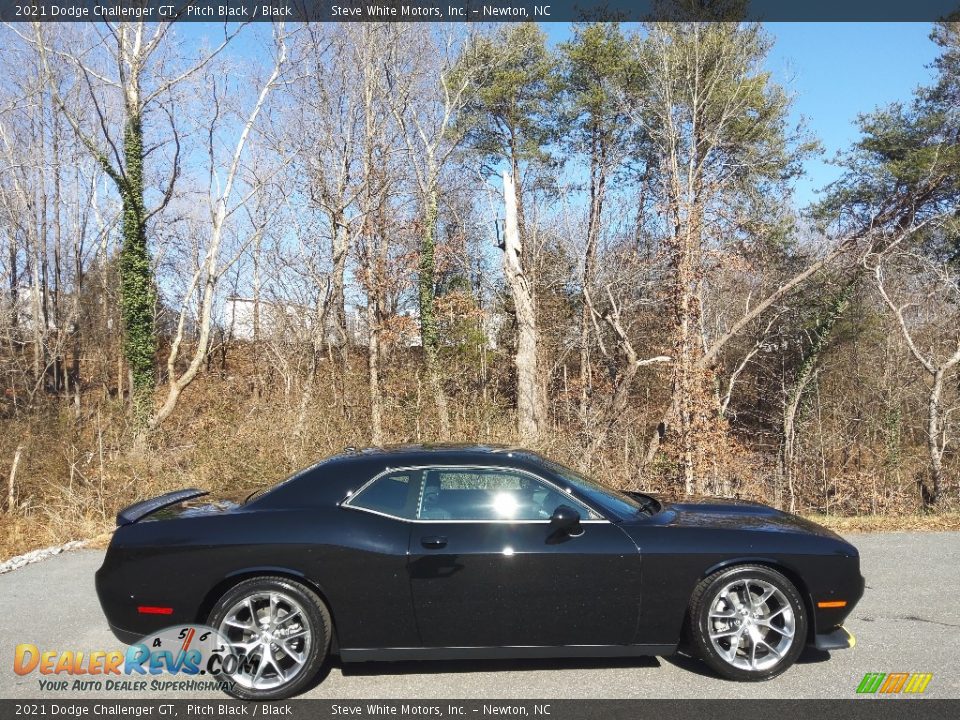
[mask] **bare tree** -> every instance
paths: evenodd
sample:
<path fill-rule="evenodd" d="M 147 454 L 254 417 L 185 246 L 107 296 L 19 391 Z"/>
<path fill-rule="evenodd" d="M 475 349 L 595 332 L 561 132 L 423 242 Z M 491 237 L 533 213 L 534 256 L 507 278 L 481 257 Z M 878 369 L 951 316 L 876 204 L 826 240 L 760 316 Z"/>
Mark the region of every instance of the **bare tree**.
<path fill-rule="evenodd" d="M 464 45 L 453 33 L 446 32 L 437 36 L 412 25 L 395 25 L 390 27 L 395 34 L 390 53 L 385 62 L 389 107 L 399 127 L 407 152 L 407 162 L 412 167 L 421 206 L 419 257 L 418 303 L 421 339 L 427 373 L 439 421 L 439 435 L 442 440 L 450 439 L 450 421 L 447 400 L 441 381 L 438 361 L 439 341 L 435 304 L 436 248 L 437 242 L 441 175 L 452 154 L 464 140 L 465 131 L 457 125 L 458 114 L 465 104 L 468 92 L 480 70 L 479 64 L 462 61 L 460 54 Z"/>
<path fill-rule="evenodd" d="M 584 299 L 592 320 L 599 342 L 601 353 L 617 367 L 613 380 L 613 388 L 610 400 L 605 409 L 598 430 L 592 432 L 588 443 L 586 464 L 589 466 L 591 458 L 606 440 L 611 428 L 622 416 L 629 404 L 631 387 L 635 377 L 641 368 L 660 363 L 670 363 L 671 357 L 664 355 L 641 359 L 623 324 L 620 308 L 608 284 L 606 288 L 606 309 L 602 312 L 595 307 L 588 288 L 584 290 Z M 618 362 L 603 340 L 603 331 L 597 321 L 603 321 L 612 333 L 621 357 Z"/>
<path fill-rule="evenodd" d="M 3 59 L 17 70 L 8 73 L 2 89 L 10 103 L 0 114 L 0 219 L 0 235 L 6 243 L 0 259 L 0 271 L 7 294 L 0 304 L 3 308 L 1 323 L 10 353 L 7 361 L 20 364 L 19 379 L 12 384 L 31 398 L 41 389 L 74 399 L 75 412 L 79 412 L 80 344 L 80 298 L 92 253 L 97 247 L 92 235 L 110 228 L 96 228 L 91 221 L 91 203 L 102 173 L 81 148 L 50 97 L 42 61 L 28 44 L 11 43 Z M 32 351 L 28 370 L 23 357 L 28 349 Z"/>
<path fill-rule="evenodd" d="M 170 66 L 168 35 L 173 23 L 157 23 L 152 31 L 144 21 L 103 24 L 103 29 L 72 40 L 89 46 L 76 51 L 67 44 L 59 48 L 47 27 L 34 22 L 32 36 L 19 35 L 35 46 L 43 66 L 53 101 L 83 144 L 114 183 L 123 203 L 123 242 L 120 255 L 121 307 L 124 325 L 124 353 L 132 378 L 131 397 L 135 423 L 142 429 L 152 412 L 157 342 L 154 325 L 155 287 L 147 227 L 152 217 L 164 209 L 172 197 L 180 171 L 180 141 L 175 117 L 168 100 L 176 87 L 205 67 L 230 41 L 239 29 L 226 33 L 220 45 L 194 62 L 178 67 Z M 146 160 L 165 144 L 172 144 L 174 149 L 168 177 L 160 189 L 160 201 L 150 210 L 146 202 L 147 185 Z M 53 68 L 56 62 L 59 69 L 69 67 L 74 70 L 73 84 L 87 89 L 86 98 L 95 115 L 92 123 L 85 123 L 60 90 L 65 78 Z M 169 136 L 152 146 L 144 129 L 158 111 L 169 126 Z"/>
<path fill-rule="evenodd" d="M 860 273 L 844 284 L 819 318 L 810 335 L 809 344 L 805 349 L 789 385 L 785 387 L 782 415 L 782 444 L 778 460 L 779 485 L 775 491 L 778 503 L 785 485 L 789 498 L 788 507 L 791 512 L 796 512 L 796 491 L 795 484 L 797 453 L 797 420 L 802 402 L 810 385 L 815 379 L 837 323 L 845 311 L 858 284 Z"/>
<path fill-rule="evenodd" d="M 945 385 L 960 363 L 960 279 L 949 265 L 938 264 L 916 253 L 896 250 L 892 253 L 868 256 L 864 262 L 872 269 L 878 292 L 893 316 L 910 353 L 926 374 L 930 382 L 927 397 L 927 442 L 930 488 L 924 495 L 925 501 L 934 506 L 942 499 L 944 488 L 943 457 L 950 440 L 950 416 L 956 407 L 945 408 L 944 397 Z M 893 282 L 887 277 L 886 269 L 909 270 L 901 282 Z"/>
<path fill-rule="evenodd" d="M 237 255 L 228 258 L 224 264 L 220 251 L 229 218 L 253 196 L 262 191 L 262 184 L 255 181 L 252 187 L 245 188 L 238 202 L 234 200 L 245 148 L 259 116 L 270 94 L 276 85 L 287 59 L 286 30 L 282 23 L 275 26 L 274 35 L 276 46 L 272 69 L 242 125 L 222 181 L 216 170 L 214 156 L 215 150 L 214 139 L 219 112 L 211 121 L 209 150 L 211 165 L 211 221 L 209 239 L 201 262 L 193 274 L 188 286 L 167 360 L 168 384 L 165 398 L 159 408 L 149 417 L 148 426 L 155 429 L 172 413 L 182 392 L 194 379 L 206 357 L 209 347 L 214 304 L 219 280 L 231 265 L 237 261 Z M 187 368 L 182 372 L 178 372 L 177 363 L 184 338 L 185 324 L 192 294 L 199 289 L 201 297 L 199 304 L 197 341 Z"/>
<path fill-rule="evenodd" d="M 343 372 L 347 371 L 347 348 L 349 344 L 345 306 L 345 274 L 350 251 L 362 226 L 352 218 L 363 187 L 360 166 L 360 148 L 363 130 L 363 89 L 355 80 L 354 56 L 356 37 L 340 25 L 309 25 L 304 29 L 301 62 L 305 69 L 301 90 L 296 97 L 305 112 L 297 114 L 309 128 L 307 132 L 291 119 L 289 142 L 306 143 L 301 151 L 307 154 L 306 166 L 310 199 L 327 216 L 331 270 L 327 304 L 331 310 L 327 315 L 331 339 L 335 336 L 340 347 Z"/>
<path fill-rule="evenodd" d="M 358 216 L 355 221 L 362 225 L 356 240 L 362 283 L 367 298 L 365 314 L 368 349 L 368 380 L 371 439 L 373 445 L 384 442 L 384 399 L 382 381 L 384 359 L 387 347 L 387 323 L 391 314 L 388 299 L 390 265 L 391 201 L 397 191 L 392 157 L 396 139 L 391 122 L 391 113 L 385 101 L 385 81 L 382 70 L 385 53 L 389 52 L 390 29 L 385 24 L 364 24 L 357 31 L 357 39 L 353 46 L 353 55 L 359 77 L 361 92 L 362 131 L 360 164 L 362 192 L 358 201 Z"/>

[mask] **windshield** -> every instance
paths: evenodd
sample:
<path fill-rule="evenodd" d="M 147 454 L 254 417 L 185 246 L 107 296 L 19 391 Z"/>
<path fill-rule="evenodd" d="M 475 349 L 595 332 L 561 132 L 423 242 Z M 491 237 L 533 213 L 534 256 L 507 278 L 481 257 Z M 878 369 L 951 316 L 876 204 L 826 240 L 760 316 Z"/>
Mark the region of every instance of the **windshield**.
<path fill-rule="evenodd" d="M 573 470 L 547 459 L 543 459 L 543 463 L 573 486 L 589 500 L 623 518 L 633 517 L 639 513 L 652 514 L 658 511 L 660 505 L 654 499 L 639 493 L 632 493 L 628 494 L 608 487 Z"/>

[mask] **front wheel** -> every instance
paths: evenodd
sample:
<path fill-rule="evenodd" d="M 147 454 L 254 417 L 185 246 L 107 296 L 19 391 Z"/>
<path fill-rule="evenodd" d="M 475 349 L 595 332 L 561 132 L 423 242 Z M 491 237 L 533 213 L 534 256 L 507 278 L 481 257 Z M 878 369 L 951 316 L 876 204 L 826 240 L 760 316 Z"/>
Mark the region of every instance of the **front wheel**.
<path fill-rule="evenodd" d="M 729 679 L 747 681 L 767 680 L 781 674 L 795 662 L 803 649 L 807 632 L 807 614 L 802 600 L 794 585 L 783 575 L 770 568 L 758 565 L 736 567 L 716 572 L 705 579 L 697 586 L 691 602 L 689 621 L 693 644 L 701 658 L 720 675 Z"/>
<path fill-rule="evenodd" d="M 289 698 L 304 689 L 317 674 L 329 651 L 331 631 L 330 614 L 322 600 L 308 587 L 281 577 L 257 577 L 240 582 L 224 595 L 210 613 L 209 622 L 243 659 L 234 673 L 219 678 L 233 684 L 227 693 L 246 700 L 268 700 Z"/>

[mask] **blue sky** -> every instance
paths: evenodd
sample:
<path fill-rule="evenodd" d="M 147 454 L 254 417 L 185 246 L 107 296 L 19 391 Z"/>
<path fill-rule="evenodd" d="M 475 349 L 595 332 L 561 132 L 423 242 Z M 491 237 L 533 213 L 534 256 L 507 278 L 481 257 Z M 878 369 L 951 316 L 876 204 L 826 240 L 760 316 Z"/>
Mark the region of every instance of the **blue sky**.
<path fill-rule="evenodd" d="M 815 192 L 837 177 L 839 171 L 826 161 L 848 147 L 858 136 L 856 121 L 858 115 L 897 100 L 909 100 L 913 90 L 932 78 L 928 66 L 936 56 L 936 46 L 929 39 L 931 25 L 927 23 L 879 23 L 766 23 L 765 28 L 776 39 L 767 63 L 777 81 L 786 87 L 794 98 L 794 122 L 805 116 L 808 129 L 822 142 L 825 153 L 818 159 L 810 159 L 806 165 L 806 175 L 798 181 L 795 200 L 800 208 L 817 199 Z M 544 26 L 552 42 L 559 42 L 569 37 L 569 25 L 555 23 Z"/>
<path fill-rule="evenodd" d="M 805 117 L 809 131 L 821 141 L 825 151 L 822 157 L 807 160 L 806 175 L 796 183 L 795 204 L 800 209 L 817 199 L 815 189 L 823 187 L 838 176 L 839 171 L 826 161 L 848 147 L 858 137 L 857 116 L 894 101 L 909 101 L 915 88 L 930 81 L 932 74 L 928 67 L 936 55 L 936 47 L 929 39 L 931 25 L 924 23 L 773 23 L 765 27 L 775 40 L 767 65 L 775 78 L 794 98 L 793 113 L 795 122 Z M 237 82 L 243 82 L 243 59 L 264 52 L 264 41 L 270 28 L 261 27 L 242 33 L 228 53 L 239 60 Z M 194 23 L 178 29 L 187 42 L 196 42 L 206 36 L 222 35 L 223 25 Z M 553 44 L 570 37 L 570 24 L 549 22 L 544 28 Z"/>
<path fill-rule="evenodd" d="M 833 157 L 837 151 L 847 148 L 858 136 L 856 121 L 857 115 L 898 100 L 908 101 L 914 89 L 930 80 L 933 75 L 928 67 L 936 56 L 936 46 L 929 38 L 931 25 L 924 23 L 771 23 L 766 26 L 776 39 L 769 61 L 769 67 L 795 97 L 794 116 L 805 115 L 809 127 L 825 146 L 824 158 Z M 807 162 L 807 176 L 798 184 L 796 200 L 802 207 L 815 197 L 813 190 L 836 178 L 838 170 L 821 159 Z"/>
<path fill-rule="evenodd" d="M 877 23 L 768 23 L 764 25 L 775 41 L 767 63 L 776 80 L 786 87 L 795 100 L 793 108 L 794 120 L 806 117 L 808 129 L 823 143 L 824 155 L 807 162 L 805 176 L 798 181 L 795 200 L 799 208 L 816 199 L 815 191 L 837 177 L 839 171 L 828 162 L 838 151 L 848 148 L 857 137 L 856 117 L 895 100 L 909 101 L 913 89 L 930 81 L 931 73 L 928 67 L 936 55 L 936 46 L 929 39 L 930 23 Z M 543 23 L 552 45 L 571 36 L 568 23 Z M 183 34 L 192 38 L 222 31 L 222 24 L 187 24 Z M 239 55 L 261 51 L 258 42 L 242 33 L 231 51 Z"/>

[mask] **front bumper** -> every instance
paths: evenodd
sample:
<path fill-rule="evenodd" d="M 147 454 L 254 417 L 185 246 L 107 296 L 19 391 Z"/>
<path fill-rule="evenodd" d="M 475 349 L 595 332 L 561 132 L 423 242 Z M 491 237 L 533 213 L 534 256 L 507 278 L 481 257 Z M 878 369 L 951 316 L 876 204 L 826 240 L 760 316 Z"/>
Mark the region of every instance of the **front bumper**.
<path fill-rule="evenodd" d="M 856 640 L 854 636 L 841 625 L 831 631 L 823 634 L 816 634 L 814 644 L 817 649 L 826 651 L 852 648 L 856 645 Z"/>
<path fill-rule="evenodd" d="M 812 610 L 813 628 L 813 635 L 811 644 L 821 649 L 838 649 L 852 647 L 843 626 L 856 606 L 863 596 L 865 589 L 865 579 L 858 573 L 841 572 L 827 578 L 822 587 L 812 589 L 809 601 Z M 843 605 L 833 601 L 846 601 Z M 819 607 L 822 601 L 827 607 Z M 841 605 L 834 608 L 834 604 Z"/>

